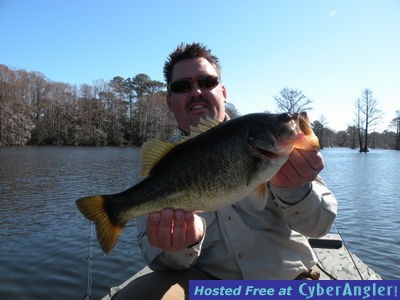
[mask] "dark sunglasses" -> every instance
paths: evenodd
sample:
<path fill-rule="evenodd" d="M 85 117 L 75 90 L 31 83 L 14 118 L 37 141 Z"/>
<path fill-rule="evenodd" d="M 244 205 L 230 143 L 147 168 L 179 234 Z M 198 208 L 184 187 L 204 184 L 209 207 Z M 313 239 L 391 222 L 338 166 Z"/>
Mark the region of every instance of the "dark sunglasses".
<path fill-rule="evenodd" d="M 193 86 L 193 80 L 191 79 L 180 79 L 182 80 L 177 80 L 170 83 L 169 86 L 169 90 L 173 93 L 186 93 L 191 91 Z M 207 76 L 201 76 L 196 78 L 198 85 L 201 89 L 211 89 L 216 87 L 220 82 L 218 77 L 209 75 L 205 75 Z"/>

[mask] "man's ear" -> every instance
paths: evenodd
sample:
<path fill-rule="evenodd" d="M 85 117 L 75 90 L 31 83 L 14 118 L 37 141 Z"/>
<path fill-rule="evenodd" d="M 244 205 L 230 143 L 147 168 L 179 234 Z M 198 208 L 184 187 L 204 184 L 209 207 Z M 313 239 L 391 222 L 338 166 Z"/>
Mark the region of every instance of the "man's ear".
<path fill-rule="evenodd" d="M 223 96 L 224 96 L 224 102 L 227 103 L 227 92 L 225 86 L 226 85 L 222 85 L 221 87 Z"/>

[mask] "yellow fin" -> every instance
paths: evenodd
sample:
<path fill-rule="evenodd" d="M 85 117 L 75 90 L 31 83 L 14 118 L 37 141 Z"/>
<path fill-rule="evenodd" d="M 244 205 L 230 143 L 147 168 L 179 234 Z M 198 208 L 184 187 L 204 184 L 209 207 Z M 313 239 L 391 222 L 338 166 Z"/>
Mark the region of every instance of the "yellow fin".
<path fill-rule="evenodd" d="M 200 118 L 200 123 L 196 126 L 190 126 L 190 134 L 187 136 L 183 137 L 182 142 L 193 138 L 201 134 L 218 125 L 221 123 L 218 119 L 207 116 L 208 117 L 202 118 Z"/>
<path fill-rule="evenodd" d="M 141 150 L 141 159 L 140 157 L 141 165 L 141 169 L 140 176 L 144 177 L 148 175 L 153 167 L 161 160 L 161 158 L 174 148 L 178 143 L 170 142 L 165 142 L 157 140 L 151 139 L 142 145 Z"/>
<path fill-rule="evenodd" d="M 113 224 L 104 208 L 104 204 L 107 199 L 103 196 L 93 196 L 91 197 L 82 198 L 76 201 L 76 203 L 79 209 L 86 218 L 94 222 L 96 226 L 97 238 L 100 244 L 103 251 L 107 254 L 111 252 L 115 245 L 117 240 L 119 237 L 125 226 L 125 224 Z"/>
<path fill-rule="evenodd" d="M 266 199 L 267 193 L 268 193 L 267 184 L 265 183 L 263 183 L 257 187 L 252 193 L 251 196 L 252 196 L 257 199 Z"/>
<path fill-rule="evenodd" d="M 141 167 L 140 176 L 144 177 L 149 175 L 152 168 L 169 152 L 177 145 L 191 139 L 208 130 L 216 126 L 222 122 L 215 119 L 208 117 L 204 118 L 201 118 L 198 126 L 190 126 L 190 134 L 181 138 L 179 141 L 174 142 L 166 141 L 168 142 L 152 139 L 143 144 L 141 150 Z"/>

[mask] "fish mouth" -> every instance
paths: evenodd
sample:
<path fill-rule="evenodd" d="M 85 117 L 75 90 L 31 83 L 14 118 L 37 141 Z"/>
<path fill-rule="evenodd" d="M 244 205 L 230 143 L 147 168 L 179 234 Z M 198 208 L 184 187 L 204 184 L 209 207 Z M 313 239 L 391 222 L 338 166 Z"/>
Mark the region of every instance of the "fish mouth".
<path fill-rule="evenodd" d="M 277 159 L 280 155 L 278 153 L 268 150 L 258 147 L 254 147 L 255 150 L 262 156 L 267 158 L 268 159 Z"/>
<path fill-rule="evenodd" d="M 282 143 L 277 142 L 276 146 L 273 150 L 269 149 L 266 149 L 259 146 L 253 146 L 253 148 L 258 154 L 260 156 L 265 159 L 270 160 L 276 160 L 276 159 L 289 156 L 292 151 L 294 147 L 294 144 L 289 142 L 289 143 L 284 142 Z"/>
<path fill-rule="evenodd" d="M 287 140 L 287 135 L 282 136 L 278 138 L 275 136 L 268 130 L 270 142 L 266 143 L 256 139 L 250 138 L 248 141 L 256 155 L 266 160 L 275 160 L 283 156 L 288 156 L 292 149 L 293 143 Z"/>

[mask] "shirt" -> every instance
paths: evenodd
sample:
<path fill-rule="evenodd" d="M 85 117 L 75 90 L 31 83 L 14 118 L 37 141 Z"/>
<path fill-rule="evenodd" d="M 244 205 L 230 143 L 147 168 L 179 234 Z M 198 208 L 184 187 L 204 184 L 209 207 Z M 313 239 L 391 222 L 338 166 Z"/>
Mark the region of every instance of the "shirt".
<path fill-rule="evenodd" d="M 192 247 L 180 251 L 166 252 L 150 245 L 145 234 L 147 217 L 137 218 L 139 244 L 143 252 L 146 263 L 154 270 L 164 271 L 169 269 L 180 270 L 195 266 L 207 273 L 221 279 L 293 279 L 303 272 L 309 270 L 316 262 L 315 254 L 307 241 L 307 237 L 319 237 L 328 232 L 335 218 L 337 211 L 337 203 L 334 196 L 319 178 L 301 188 L 276 188 L 268 185 L 268 190 L 264 199 L 259 199 L 251 195 L 234 204 L 214 212 L 199 213 L 204 223 L 205 233 L 201 241 Z"/>

